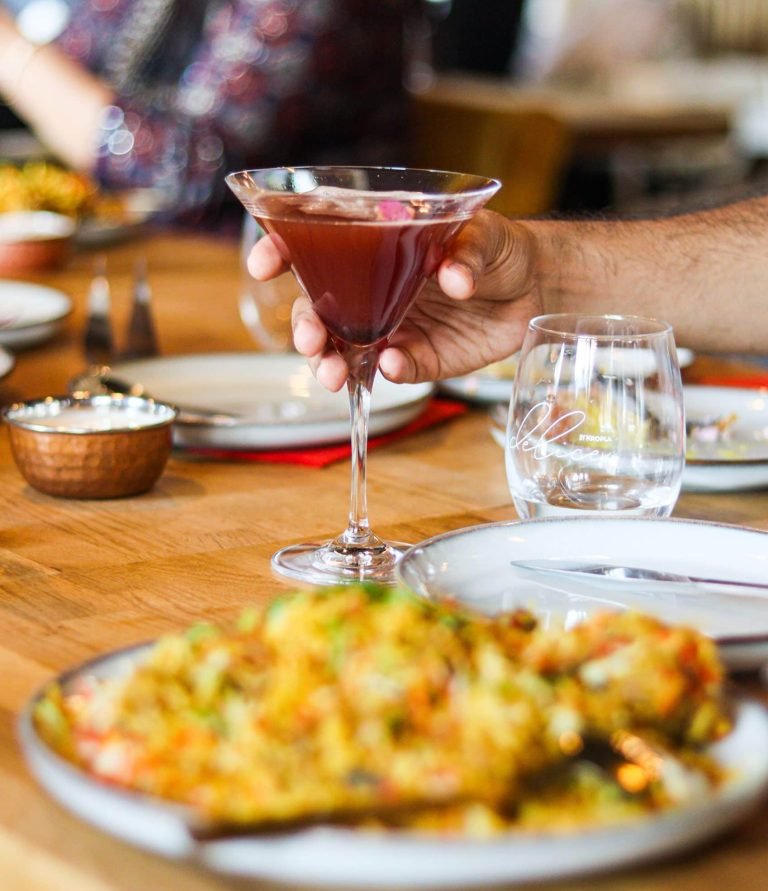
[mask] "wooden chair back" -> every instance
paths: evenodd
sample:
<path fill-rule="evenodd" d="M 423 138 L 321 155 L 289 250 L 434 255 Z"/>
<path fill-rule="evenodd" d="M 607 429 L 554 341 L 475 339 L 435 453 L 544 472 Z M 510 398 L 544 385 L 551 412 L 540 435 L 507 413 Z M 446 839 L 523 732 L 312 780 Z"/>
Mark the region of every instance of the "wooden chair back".
<path fill-rule="evenodd" d="M 459 104 L 425 93 L 412 96 L 410 128 L 412 163 L 418 166 L 480 174 L 500 179 L 503 186 L 488 206 L 510 217 L 541 215 L 555 208 L 566 162 L 569 156 L 569 133 L 566 124 L 550 112 L 537 109 L 482 108 L 471 104 Z"/>
<path fill-rule="evenodd" d="M 763 55 L 768 51 L 768 0 L 677 0 L 677 10 L 694 41 L 696 51 L 703 56 L 713 56 L 732 53 L 741 53 Z"/>

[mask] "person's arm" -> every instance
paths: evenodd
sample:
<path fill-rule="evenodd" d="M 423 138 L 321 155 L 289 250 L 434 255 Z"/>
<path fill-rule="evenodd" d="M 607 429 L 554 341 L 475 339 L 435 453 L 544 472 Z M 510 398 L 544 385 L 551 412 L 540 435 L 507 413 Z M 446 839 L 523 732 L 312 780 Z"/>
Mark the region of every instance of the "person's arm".
<path fill-rule="evenodd" d="M 52 45 L 36 46 L 22 36 L 7 13 L 0 8 L 0 96 L 35 133 L 43 144 L 69 165 L 80 170 L 89 171 L 95 162 L 97 125 L 103 110 L 112 101 L 112 92 L 106 84 L 91 75 Z"/>
<path fill-rule="evenodd" d="M 731 352 L 768 352 L 768 197 L 763 196 L 712 210 L 655 220 L 633 221 L 511 221 L 485 210 L 466 226 L 438 271 L 437 280 L 425 287 L 380 358 L 381 369 L 388 378 L 400 382 L 440 379 L 466 373 L 508 356 L 520 347 L 529 318 L 543 312 L 619 313 L 660 317 L 673 325 L 678 343 L 699 350 Z M 298 298 L 293 312 L 294 344 L 307 357 L 321 382 L 330 389 L 340 389 L 346 377 L 346 365 L 329 347 L 326 331 L 306 298 Z M 253 251 L 249 267 L 257 279 L 269 278 L 285 267 L 267 238 Z"/>
<path fill-rule="evenodd" d="M 768 197 L 763 196 L 707 211 L 654 220 L 634 221 L 531 222 L 525 224 L 535 236 L 538 256 L 536 274 L 544 312 L 569 312 L 631 313 L 662 318 L 673 325 L 679 343 L 704 351 L 768 352 Z"/>

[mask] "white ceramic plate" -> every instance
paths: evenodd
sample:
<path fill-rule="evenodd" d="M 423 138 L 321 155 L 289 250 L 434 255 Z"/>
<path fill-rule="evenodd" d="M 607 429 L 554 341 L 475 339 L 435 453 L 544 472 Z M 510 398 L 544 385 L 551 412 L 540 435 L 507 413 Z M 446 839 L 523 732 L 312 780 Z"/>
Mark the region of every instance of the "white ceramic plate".
<path fill-rule="evenodd" d="M 734 732 L 712 750 L 731 776 L 715 793 L 670 811 L 609 828 L 562 833 L 510 833 L 490 841 L 446 839 L 395 832 L 372 832 L 332 827 L 319 827 L 280 834 L 195 842 L 187 831 L 183 808 L 102 783 L 60 758 L 38 737 L 31 719 L 34 698 L 20 717 L 19 735 L 28 766 L 48 793 L 77 816 L 117 838 L 169 858 L 189 860 L 224 874 L 333 888 L 426 888 L 473 887 L 556 878 L 616 868 L 680 851 L 730 827 L 753 811 L 768 785 L 768 715 L 759 704 L 741 703 Z M 142 648 L 112 654 L 63 675 L 60 681 L 65 690 L 84 674 L 105 677 L 127 670 L 141 656 Z"/>
<path fill-rule="evenodd" d="M 0 345 L 18 349 L 34 345 L 50 338 L 57 332 L 64 318 L 71 312 L 72 303 L 69 297 L 61 291 L 41 285 L 8 279 L 0 279 Z"/>
<path fill-rule="evenodd" d="M 487 524 L 461 529 L 432 538 L 408 550 L 397 567 L 401 580 L 420 595 L 432 598 L 450 596 L 484 613 L 494 613 L 521 607 L 530 608 L 544 624 L 568 628 L 596 611 L 638 609 L 672 623 L 692 625 L 718 641 L 725 664 L 737 670 L 757 667 L 768 659 L 768 592 L 735 594 L 731 588 L 682 589 L 663 582 L 618 581 L 585 575 L 578 578 L 531 573 L 512 566 L 512 561 L 554 558 L 615 564 L 739 581 L 768 582 L 768 532 L 700 521 L 629 518 L 585 518 L 581 517 Z"/>
<path fill-rule="evenodd" d="M 760 389 L 685 385 L 684 390 L 686 421 L 703 424 L 714 419 L 735 416 L 726 439 L 712 443 L 696 441 L 689 437 L 682 487 L 686 491 L 715 492 L 755 490 L 768 487 L 768 390 Z M 493 438 L 503 448 L 505 443 L 508 409 L 506 403 L 494 403 L 489 408 L 490 431 Z"/>
<path fill-rule="evenodd" d="M 15 365 L 15 357 L 1 346 L 0 349 L 0 379 L 4 378 L 11 372 Z"/>
<path fill-rule="evenodd" d="M 138 188 L 115 195 L 115 200 L 119 201 L 122 209 L 119 219 L 96 216 L 82 220 L 75 236 L 75 241 L 80 247 L 92 248 L 108 246 L 126 240 L 142 233 L 148 224 L 160 213 L 169 207 L 169 198 L 160 189 L 144 188 Z"/>
<path fill-rule="evenodd" d="M 490 404 L 500 402 L 509 402 L 512 392 L 517 358 L 516 354 L 507 360 L 493 364 L 470 374 L 441 381 L 439 385 L 442 391 L 456 397 L 483 404 Z M 690 349 L 678 348 L 678 361 L 681 368 L 686 367 L 693 362 L 694 354 Z"/>
<path fill-rule="evenodd" d="M 69 217 L 62 214 L 45 211 L 20 211 L 0 213 L 0 244 L 17 244 L 23 242 L 46 241 L 52 239 L 70 238 L 75 230 L 75 222 Z"/>
<path fill-rule="evenodd" d="M 768 390 L 762 389 L 689 385 L 684 388 L 686 421 L 701 424 L 720 418 L 733 418 L 725 434 L 711 443 L 689 436 L 683 488 L 692 491 L 723 491 L 756 489 L 768 486 Z M 706 436 L 706 432 L 700 428 L 699 436 Z"/>
<path fill-rule="evenodd" d="M 176 445 L 183 447 L 213 447 L 218 449 L 279 448 L 314 445 L 348 440 L 350 430 L 347 392 L 330 393 L 317 383 L 303 358 L 295 354 L 246 353 L 202 354 L 133 361 L 114 365 L 111 370 L 114 378 L 162 401 L 171 403 L 182 409 L 174 433 Z M 370 428 L 371 436 L 389 432 L 409 422 L 421 412 L 434 390 L 433 384 L 395 385 L 378 375 L 373 389 Z"/>

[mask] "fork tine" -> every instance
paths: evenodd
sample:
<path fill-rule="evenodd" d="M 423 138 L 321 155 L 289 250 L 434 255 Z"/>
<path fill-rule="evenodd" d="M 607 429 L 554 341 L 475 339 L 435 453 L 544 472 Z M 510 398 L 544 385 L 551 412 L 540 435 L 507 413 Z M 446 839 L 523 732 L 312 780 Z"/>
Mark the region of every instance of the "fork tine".
<path fill-rule="evenodd" d="M 111 309 L 111 295 L 109 283 L 106 274 L 106 258 L 101 254 L 97 259 L 95 273 L 89 289 L 87 303 L 87 319 L 83 342 L 83 347 L 87 360 L 94 365 L 108 366 L 114 358 L 114 345 L 110 315 Z"/>
<path fill-rule="evenodd" d="M 137 358 L 155 356 L 158 352 L 157 339 L 151 309 L 151 290 L 147 277 L 147 265 L 145 259 L 139 259 L 135 265 L 134 276 L 133 306 L 126 341 L 126 346 L 123 354 L 125 358 Z"/>

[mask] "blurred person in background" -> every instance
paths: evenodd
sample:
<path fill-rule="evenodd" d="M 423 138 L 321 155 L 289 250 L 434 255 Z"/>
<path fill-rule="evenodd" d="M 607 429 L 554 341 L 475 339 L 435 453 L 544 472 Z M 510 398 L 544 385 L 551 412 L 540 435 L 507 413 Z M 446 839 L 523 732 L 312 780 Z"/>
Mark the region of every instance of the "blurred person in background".
<path fill-rule="evenodd" d="M 54 158 L 70 168 L 89 174 L 104 190 L 149 187 L 163 191 L 176 219 L 213 221 L 230 201 L 222 179 L 228 170 L 285 164 L 330 163 L 402 163 L 407 139 L 404 80 L 407 62 L 404 29 L 419 12 L 418 0 L 149 0 L 0 0 L 0 97 Z M 49 25 L 53 6 L 59 10 L 59 32 L 37 41 L 20 27 L 25 6 L 45 6 Z"/>

